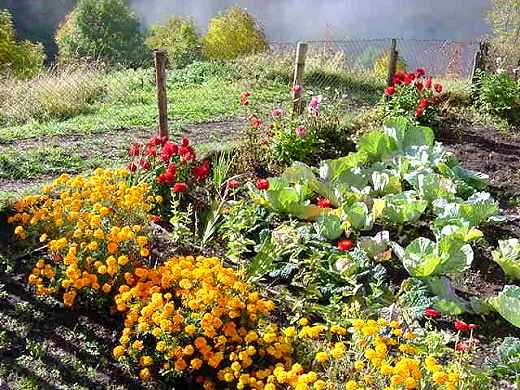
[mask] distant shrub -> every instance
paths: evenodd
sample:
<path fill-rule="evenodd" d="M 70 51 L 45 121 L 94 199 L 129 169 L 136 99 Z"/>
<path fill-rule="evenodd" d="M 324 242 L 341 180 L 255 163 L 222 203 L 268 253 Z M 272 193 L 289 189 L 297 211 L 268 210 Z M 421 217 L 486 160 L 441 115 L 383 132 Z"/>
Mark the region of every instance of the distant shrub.
<path fill-rule="evenodd" d="M 381 79 L 386 79 L 388 72 L 388 65 L 390 60 L 390 56 L 389 52 L 385 52 L 385 53 L 378 57 L 375 61 L 373 65 L 373 71 L 376 76 Z M 396 66 L 396 71 L 400 71 L 405 72 L 407 68 L 407 65 L 404 59 L 399 55 Z"/>
<path fill-rule="evenodd" d="M 11 74 L 18 78 L 24 79 L 29 78 L 37 74 L 43 67 L 45 56 L 42 44 L 36 44 L 29 41 L 16 42 L 15 31 L 11 15 L 7 10 L 0 10 L 0 72 Z"/>
<path fill-rule="evenodd" d="M 155 25 L 151 26 L 149 35 L 146 41 L 146 43 L 150 49 L 161 49 L 166 51 L 169 61 L 170 66 L 174 68 L 182 68 L 190 64 L 201 57 L 200 45 L 201 45 L 194 21 L 181 17 L 173 16 L 168 19 L 164 25 Z"/>
<path fill-rule="evenodd" d="M 227 60 L 250 54 L 254 54 L 268 50 L 268 43 L 262 29 L 258 24 L 255 18 L 244 9 L 237 7 L 231 7 L 224 15 L 215 17 L 210 20 L 208 32 L 203 41 L 203 52 L 206 57 L 210 59 L 221 60 Z"/>
<path fill-rule="evenodd" d="M 94 103 L 102 96 L 104 91 L 103 82 L 103 71 L 99 66 L 93 65 L 85 66 L 69 66 L 52 69 L 46 72 L 41 72 L 37 77 L 27 81 L 8 79 L 1 84 L 0 93 L 5 99 L 0 100 L 0 121 L 9 124 L 21 124 L 30 121 L 41 121 L 53 119 L 65 119 L 89 111 Z"/>
<path fill-rule="evenodd" d="M 120 64 L 128 66 L 140 66 L 145 58 L 151 58 L 150 53 L 144 42 L 144 37 L 140 30 L 139 19 L 124 0 L 80 0 L 77 6 L 66 18 L 59 28 L 56 34 L 56 42 L 58 46 L 60 61 L 68 63 L 84 58 L 90 58 L 113 64 Z"/>
<path fill-rule="evenodd" d="M 506 73 L 498 73 L 496 74 L 483 72 L 479 74 L 479 81 L 477 85 L 477 90 L 478 94 L 477 101 L 478 106 L 483 108 L 490 113 L 501 117 L 513 124 L 520 124 L 520 81 L 516 81 Z"/>

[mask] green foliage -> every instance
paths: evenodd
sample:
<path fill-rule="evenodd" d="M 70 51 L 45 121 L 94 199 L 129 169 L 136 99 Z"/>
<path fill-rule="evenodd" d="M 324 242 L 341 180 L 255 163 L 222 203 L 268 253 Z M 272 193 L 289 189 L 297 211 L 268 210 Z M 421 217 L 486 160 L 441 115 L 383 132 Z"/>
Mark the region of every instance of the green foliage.
<path fill-rule="evenodd" d="M 513 325 L 520 328 L 520 287 L 512 285 L 506 285 L 503 290 L 496 297 L 490 298 L 490 303 L 500 315 Z"/>
<path fill-rule="evenodd" d="M 138 17 L 131 9 L 126 0 L 80 0 L 75 8 L 66 18 L 59 28 L 56 34 L 56 40 L 59 51 L 59 59 L 63 62 L 74 62 L 86 58 L 100 60 L 112 64 L 120 64 L 128 66 L 141 66 L 145 60 L 152 57 L 150 51 L 145 47 L 143 35 L 140 31 L 140 25 Z"/>
<path fill-rule="evenodd" d="M 491 73 L 481 72 L 479 75 L 479 80 L 476 87 L 478 95 L 477 100 L 478 107 L 482 108 L 489 113 L 496 115 L 505 119 L 512 124 L 520 124 L 520 81 L 516 81 L 506 73 Z"/>
<path fill-rule="evenodd" d="M 207 34 L 203 40 L 203 54 L 208 58 L 214 60 L 228 60 L 250 54 L 255 54 L 268 50 L 268 43 L 262 29 L 258 24 L 255 18 L 244 9 L 237 7 L 232 7 L 226 11 L 223 15 L 214 17 L 210 20 Z"/>
<path fill-rule="evenodd" d="M 490 9 L 487 15 L 487 19 L 492 29 L 494 34 L 491 41 L 494 48 L 498 49 L 498 53 L 505 61 L 506 65 L 517 66 L 520 55 L 520 30 L 518 27 L 520 24 L 520 0 L 492 0 Z"/>
<path fill-rule="evenodd" d="M 147 46 L 151 49 L 160 49 L 166 51 L 169 62 L 169 65 L 173 68 L 182 68 L 199 59 L 201 55 L 200 48 L 201 43 L 194 23 L 192 20 L 176 16 L 173 16 L 168 18 L 164 25 L 151 25 L 149 35 L 146 40 Z"/>
<path fill-rule="evenodd" d="M 499 264 L 503 270 L 506 275 L 516 280 L 520 280 L 520 241 L 517 239 L 511 239 L 507 240 L 499 240 L 498 244 L 499 246 L 498 250 L 492 251 L 493 260 Z"/>
<path fill-rule="evenodd" d="M 33 43 L 29 41 L 17 41 L 16 39 L 14 27 L 11 15 L 9 11 L 0 9 L 0 73 L 12 74 L 16 77 L 22 79 L 30 78 L 39 73 L 43 68 L 45 57 L 42 45 Z"/>
<path fill-rule="evenodd" d="M 390 58 L 390 54 L 387 50 L 385 53 L 377 57 L 373 63 L 373 73 L 380 79 L 385 80 L 388 76 L 388 70 Z M 399 55 L 396 64 L 396 70 L 397 72 L 401 71 L 405 72 L 407 69 L 407 65 L 404 59 Z"/>

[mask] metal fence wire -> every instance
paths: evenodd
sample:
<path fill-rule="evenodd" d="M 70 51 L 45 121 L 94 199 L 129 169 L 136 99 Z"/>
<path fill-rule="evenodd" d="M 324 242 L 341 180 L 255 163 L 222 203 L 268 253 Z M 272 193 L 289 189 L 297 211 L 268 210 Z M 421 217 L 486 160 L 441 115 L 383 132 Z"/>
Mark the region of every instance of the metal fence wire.
<path fill-rule="evenodd" d="M 69 119 L 105 109 L 109 114 L 97 118 L 107 123 L 93 122 L 92 126 L 112 128 L 147 126 L 155 122 L 154 111 L 148 107 L 156 105 L 155 78 L 152 59 L 139 67 L 130 69 L 94 63 L 48 69 L 33 79 L 20 81 L 8 77 L 0 79 L 0 132 L 7 127 L 54 120 Z M 375 96 L 380 94 L 386 78 L 391 43 L 391 39 L 309 41 L 305 65 L 304 82 L 316 92 L 321 88 L 338 89 L 345 93 L 364 90 Z M 409 71 L 423 66 L 433 77 L 470 81 L 473 70 L 475 54 L 479 49 L 479 43 L 433 40 L 397 39 L 397 49 L 400 60 Z M 239 66 L 232 81 L 251 86 L 263 74 L 272 69 L 271 74 L 282 75 L 281 79 L 288 84 L 292 83 L 297 42 L 271 42 L 267 53 L 228 62 L 229 66 Z M 191 70 L 168 70 L 168 87 L 176 90 L 168 96 L 170 106 L 173 111 L 194 93 L 201 102 L 206 98 L 208 108 L 219 99 L 218 93 L 234 94 L 235 89 L 229 88 L 224 91 L 203 87 L 208 78 L 218 74 L 225 78 L 231 77 L 228 71 L 207 62 L 192 65 Z M 183 94 L 183 82 L 192 92 Z"/>

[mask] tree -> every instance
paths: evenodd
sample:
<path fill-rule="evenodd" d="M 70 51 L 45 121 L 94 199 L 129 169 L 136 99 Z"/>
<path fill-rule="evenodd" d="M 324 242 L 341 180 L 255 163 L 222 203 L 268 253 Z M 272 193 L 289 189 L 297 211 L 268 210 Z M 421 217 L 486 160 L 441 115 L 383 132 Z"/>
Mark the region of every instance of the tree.
<path fill-rule="evenodd" d="M 17 41 L 11 15 L 7 10 L 0 10 L 0 71 L 9 73 L 19 78 L 29 78 L 35 75 L 42 69 L 45 58 L 43 46 L 40 44 L 36 44 L 29 41 Z"/>
<path fill-rule="evenodd" d="M 140 30 L 140 23 L 138 18 L 125 0 L 80 0 L 75 8 L 66 18 L 59 28 L 56 34 L 56 40 L 58 47 L 60 62 L 71 62 L 83 58 L 91 58 L 113 64 L 120 64 L 130 66 L 140 66 L 145 58 L 151 54 L 144 43 L 144 37 Z"/>
<path fill-rule="evenodd" d="M 145 42 L 150 49 L 161 49 L 166 51 L 170 65 L 175 68 L 181 68 L 188 65 L 200 57 L 200 40 L 194 22 L 190 19 L 174 16 L 169 18 L 164 25 L 155 25 L 151 26 L 149 35 Z"/>
<path fill-rule="evenodd" d="M 210 20 L 207 34 L 203 40 L 203 53 L 207 58 L 212 59 L 227 60 L 250 54 L 258 53 L 267 50 L 269 46 L 262 28 L 258 24 L 255 18 L 244 9 L 237 7 L 232 7 L 225 12 L 222 16 L 215 17 Z"/>
<path fill-rule="evenodd" d="M 502 58 L 505 65 L 510 65 L 515 66 L 519 64 L 520 58 L 520 0 L 491 0 L 492 4 L 492 8 L 487 15 L 488 22 L 492 28 L 494 35 L 492 41 L 493 47 L 497 49 L 499 54 Z"/>

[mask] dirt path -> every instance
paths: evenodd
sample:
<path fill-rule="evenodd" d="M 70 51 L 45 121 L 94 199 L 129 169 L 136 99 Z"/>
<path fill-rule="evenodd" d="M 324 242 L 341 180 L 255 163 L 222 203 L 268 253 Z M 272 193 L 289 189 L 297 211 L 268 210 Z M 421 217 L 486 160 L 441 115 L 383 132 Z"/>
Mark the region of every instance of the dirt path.
<path fill-rule="evenodd" d="M 131 142 L 144 142 L 155 133 L 156 129 L 120 129 L 120 130 L 99 134 L 41 137 L 22 139 L 6 143 L 0 145 L 0 153 L 14 155 L 29 154 L 39 150 L 58 151 L 63 155 L 73 156 L 80 159 L 84 168 L 92 168 L 100 164 L 113 165 L 124 164 L 128 147 Z M 172 139 L 179 139 L 183 136 L 188 136 L 195 145 L 218 143 L 235 139 L 243 124 L 243 120 L 237 119 L 188 125 L 181 129 L 172 129 Z M 5 172 L 0 177 L 0 192 L 9 193 L 20 193 L 49 181 L 56 177 L 56 173 L 41 174 L 36 177 L 17 179 L 9 177 L 9 172 Z M 44 166 L 49 165 L 49 161 L 44 156 L 39 162 Z M 54 161 L 52 167 L 54 171 L 61 171 L 59 165 Z M 72 173 L 79 173 L 82 169 L 69 170 L 64 168 L 63 170 Z"/>

